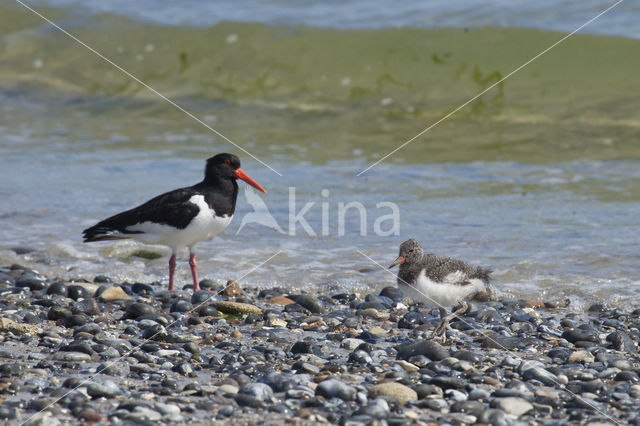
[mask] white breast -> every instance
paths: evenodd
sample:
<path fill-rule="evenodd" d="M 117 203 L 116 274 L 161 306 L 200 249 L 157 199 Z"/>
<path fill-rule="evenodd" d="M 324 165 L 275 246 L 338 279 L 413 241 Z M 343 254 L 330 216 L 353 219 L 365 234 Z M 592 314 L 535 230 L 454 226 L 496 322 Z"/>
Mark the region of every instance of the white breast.
<path fill-rule="evenodd" d="M 442 307 L 449 307 L 480 292 L 485 290 L 485 283 L 479 279 L 469 279 L 470 284 L 464 285 L 455 284 L 465 280 L 466 278 L 465 274 L 461 271 L 457 271 L 448 275 L 443 282 L 436 282 L 429 279 L 426 275 L 426 271 L 422 270 L 414 285 L 401 284 L 400 287 L 407 297 L 411 298 L 415 301 L 419 301 L 431 306 Z"/>
<path fill-rule="evenodd" d="M 150 222 L 145 222 L 126 228 L 130 231 L 140 231 L 144 233 L 140 234 L 131 234 L 132 238 L 148 244 L 155 244 L 164 245 L 170 247 L 174 252 L 183 247 L 190 247 L 198 242 L 208 240 L 224 230 L 228 226 L 234 215 L 219 217 L 215 215 L 215 211 L 209 207 L 205 200 L 203 195 L 194 195 L 188 200 L 199 207 L 199 212 L 192 220 L 186 228 L 182 229 L 175 228 L 167 225 Z"/>

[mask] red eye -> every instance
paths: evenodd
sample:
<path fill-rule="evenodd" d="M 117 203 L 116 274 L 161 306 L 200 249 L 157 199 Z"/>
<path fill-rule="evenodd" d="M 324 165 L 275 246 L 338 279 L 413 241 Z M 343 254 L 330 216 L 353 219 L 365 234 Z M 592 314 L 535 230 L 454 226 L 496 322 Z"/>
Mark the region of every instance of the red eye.
<path fill-rule="evenodd" d="M 231 160 L 227 159 L 223 162 L 227 165 L 230 165 L 230 161 Z"/>

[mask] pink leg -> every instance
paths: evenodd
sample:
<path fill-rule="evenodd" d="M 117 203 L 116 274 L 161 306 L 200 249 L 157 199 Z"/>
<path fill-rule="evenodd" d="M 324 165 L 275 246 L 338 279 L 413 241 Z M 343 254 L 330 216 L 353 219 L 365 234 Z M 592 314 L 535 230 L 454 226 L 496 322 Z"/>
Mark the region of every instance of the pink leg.
<path fill-rule="evenodd" d="M 169 263 L 169 291 L 173 291 L 174 289 L 174 276 L 176 265 L 176 255 L 177 254 L 173 253 L 170 258 Z"/>
<path fill-rule="evenodd" d="M 197 266 L 196 257 L 194 253 L 190 252 L 189 264 L 191 269 L 192 277 L 193 281 L 194 291 L 195 292 L 200 290 L 198 277 L 197 272 Z"/>

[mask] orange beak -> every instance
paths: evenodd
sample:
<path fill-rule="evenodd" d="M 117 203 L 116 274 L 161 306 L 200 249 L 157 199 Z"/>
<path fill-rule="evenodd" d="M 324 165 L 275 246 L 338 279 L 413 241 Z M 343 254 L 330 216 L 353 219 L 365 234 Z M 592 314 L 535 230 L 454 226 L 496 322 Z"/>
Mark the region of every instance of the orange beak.
<path fill-rule="evenodd" d="M 407 258 L 400 256 L 389 266 L 389 269 L 393 268 L 395 266 L 405 262 Z"/>
<path fill-rule="evenodd" d="M 244 181 L 255 188 L 264 193 L 267 191 L 263 188 L 256 182 L 247 175 L 239 168 L 232 173 L 235 177 Z"/>

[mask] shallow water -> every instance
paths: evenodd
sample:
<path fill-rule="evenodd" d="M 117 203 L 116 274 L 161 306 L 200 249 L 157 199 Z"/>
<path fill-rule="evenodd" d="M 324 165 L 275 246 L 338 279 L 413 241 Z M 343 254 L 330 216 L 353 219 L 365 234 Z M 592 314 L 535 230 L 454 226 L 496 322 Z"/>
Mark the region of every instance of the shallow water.
<path fill-rule="evenodd" d="M 97 14 L 80 21 L 74 8 L 43 8 L 47 15 L 70 26 L 74 33 L 279 171 L 282 177 L 255 161 L 19 7 L 2 5 L 0 88 L 0 264 L 23 263 L 53 275 L 90 278 L 99 273 L 130 281 L 166 280 L 166 256 L 153 261 L 128 256 L 139 247 L 131 242 L 81 244 L 81 230 L 101 219 L 138 204 L 163 191 L 199 182 L 206 157 L 225 150 L 239 154 L 245 171 L 269 191 L 262 199 L 285 234 L 257 224 L 246 224 L 236 236 L 245 214 L 253 211 L 241 191 L 236 217 L 227 232 L 197 247 L 201 276 L 222 280 L 238 278 L 280 250 L 280 254 L 240 282 L 260 286 L 360 288 L 391 286 L 395 279 L 357 252 L 362 251 L 385 267 L 396 257 L 399 243 L 412 236 L 431 252 L 458 257 L 493 268 L 496 288 L 509 297 L 545 299 L 570 297 L 579 308 L 599 297 L 613 304 L 634 304 L 640 283 L 637 237 L 640 226 L 640 115 L 637 110 L 640 41 L 614 37 L 577 35 L 361 177 L 357 173 L 561 37 L 558 33 L 530 29 L 488 28 L 474 29 L 388 28 L 372 24 L 373 29 L 340 29 L 283 26 L 274 18 L 270 26 L 228 22 L 209 27 L 145 24 L 119 16 Z M 390 212 L 375 205 L 383 201 L 395 203 L 400 211 L 400 235 L 379 236 L 374 233 L 375 220 Z M 307 202 L 315 202 L 305 217 L 316 236 L 309 236 L 299 223 L 290 236 L 290 187 L 295 187 L 297 213 Z M 360 235 L 361 224 L 355 209 L 347 213 L 344 236 L 339 233 L 339 203 L 360 202 L 366 210 L 366 235 Z M 177 270 L 181 282 L 190 282 L 185 252 Z M 37 251 L 17 256 L 11 247 L 30 246 Z"/>

